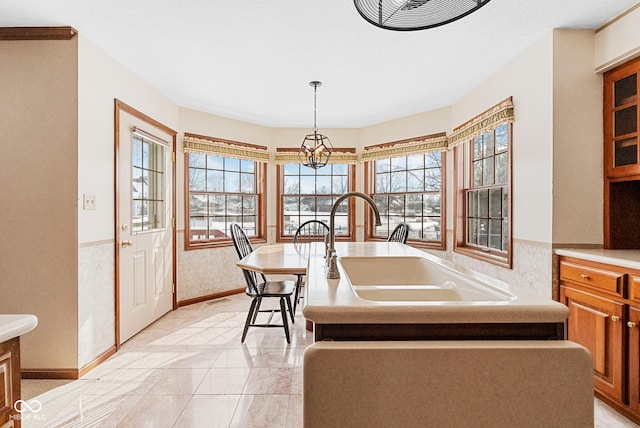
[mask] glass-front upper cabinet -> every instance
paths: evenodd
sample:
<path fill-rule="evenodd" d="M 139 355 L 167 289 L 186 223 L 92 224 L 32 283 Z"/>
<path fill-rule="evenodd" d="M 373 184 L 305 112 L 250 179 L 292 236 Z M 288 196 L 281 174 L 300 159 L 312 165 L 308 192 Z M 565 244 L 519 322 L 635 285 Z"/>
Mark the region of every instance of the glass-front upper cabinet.
<path fill-rule="evenodd" d="M 639 118 L 638 101 L 638 81 L 640 74 L 640 57 L 608 72 L 604 76 L 604 131 L 605 173 L 608 178 L 619 178 L 640 175 L 640 157 L 638 127 Z"/>

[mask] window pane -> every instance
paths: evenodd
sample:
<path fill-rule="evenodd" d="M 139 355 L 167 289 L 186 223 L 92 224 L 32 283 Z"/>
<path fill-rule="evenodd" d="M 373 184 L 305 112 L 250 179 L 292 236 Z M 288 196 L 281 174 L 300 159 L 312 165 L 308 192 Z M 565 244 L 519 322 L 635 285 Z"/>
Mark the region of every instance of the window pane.
<path fill-rule="evenodd" d="M 424 190 L 425 183 L 424 174 L 424 169 L 419 170 L 414 170 L 408 171 L 408 175 L 407 190 L 409 192 L 419 192 Z"/>
<path fill-rule="evenodd" d="M 189 159 L 189 167 L 192 168 L 205 168 L 206 166 L 206 155 L 202 154 L 194 153 L 190 153 L 188 157 Z"/>
<path fill-rule="evenodd" d="M 251 173 L 255 172 L 255 161 L 247 160 L 242 160 L 241 159 L 240 164 L 241 171 L 247 173 Z"/>
<path fill-rule="evenodd" d="M 473 160 L 477 160 L 482 158 L 483 148 L 483 139 L 481 135 L 474 138 L 473 149 Z"/>
<path fill-rule="evenodd" d="M 407 179 L 407 175 L 406 171 L 401 171 L 397 172 L 391 172 L 391 192 L 397 193 L 400 192 L 406 192 L 407 187 L 406 184 Z"/>
<path fill-rule="evenodd" d="M 307 176 L 304 175 L 300 176 L 300 194 L 315 194 L 316 189 L 315 188 L 315 176 Z"/>
<path fill-rule="evenodd" d="M 389 198 L 389 216 L 404 216 L 405 207 L 404 204 L 405 200 L 404 195 L 397 196 L 392 194 Z"/>
<path fill-rule="evenodd" d="M 467 242 L 468 242 L 472 244 L 477 244 L 478 240 L 477 241 L 478 231 L 478 220 L 473 218 L 468 220 L 468 231 Z"/>
<path fill-rule="evenodd" d="M 425 187 L 426 190 L 435 191 L 442 189 L 442 182 L 441 169 L 430 168 L 426 170 L 426 174 Z"/>
<path fill-rule="evenodd" d="M 224 160 L 224 169 L 227 171 L 236 171 L 236 172 L 240 171 L 240 160 L 235 158 L 225 157 Z"/>
<path fill-rule="evenodd" d="M 348 177 L 345 175 L 337 175 L 332 178 L 332 188 L 331 192 L 334 194 L 340 195 L 348 192 Z"/>
<path fill-rule="evenodd" d="M 473 163 L 473 187 L 483 186 L 482 160 Z"/>
<path fill-rule="evenodd" d="M 207 168 L 210 169 L 224 170 L 224 158 L 220 156 L 211 155 L 207 155 Z"/>
<path fill-rule="evenodd" d="M 348 165 L 346 164 L 331 164 L 332 172 L 335 175 L 345 175 L 345 177 L 348 173 Z"/>
<path fill-rule="evenodd" d="M 502 220 L 495 220 L 491 219 L 493 220 L 489 220 L 490 230 L 489 244 L 489 248 L 500 250 L 502 249 Z"/>
<path fill-rule="evenodd" d="M 483 149 L 484 151 L 483 155 L 486 157 L 492 156 L 495 154 L 494 150 L 495 146 L 494 139 L 494 133 L 495 132 L 492 131 L 488 132 L 483 135 L 484 145 Z"/>
<path fill-rule="evenodd" d="M 256 193 L 255 185 L 256 181 L 255 178 L 255 174 L 251 173 L 241 173 L 240 175 L 241 181 L 240 185 L 242 193 Z"/>
<path fill-rule="evenodd" d="M 283 194 L 300 194 L 300 183 L 299 176 L 293 176 L 285 175 L 284 178 Z"/>
<path fill-rule="evenodd" d="M 508 124 L 506 123 L 496 128 L 495 134 L 495 148 L 496 154 L 507 150 L 508 146 Z"/>
<path fill-rule="evenodd" d="M 441 160 L 442 156 L 442 153 L 438 152 L 430 152 L 425 155 L 425 158 L 426 162 L 425 167 L 430 168 L 441 168 L 442 164 Z"/>
<path fill-rule="evenodd" d="M 489 213 L 491 218 L 502 218 L 502 189 L 500 188 L 489 189 L 490 209 Z"/>
<path fill-rule="evenodd" d="M 502 199 L 503 197 L 502 204 L 503 209 L 502 214 L 503 218 L 507 218 L 508 216 L 508 200 L 509 202 L 508 195 L 508 189 L 507 187 L 503 187 L 502 194 Z"/>
<path fill-rule="evenodd" d="M 417 155 L 413 155 L 407 156 L 407 168 L 410 169 L 423 169 L 424 167 L 424 154 L 415 154 Z"/>
<path fill-rule="evenodd" d="M 291 215 L 295 214 L 299 214 L 300 209 L 299 208 L 300 199 L 297 197 L 285 197 L 284 200 L 284 208 L 285 214 Z"/>
<path fill-rule="evenodd" d="M 409 216 L 419 216 L 421 218 L 423 214 L 423 199 L 421 194 L 407 194 L 406 197 L 406 208 L 407 222 L 409 222 Z M 418 219 L 418 217 L 415 217 L 413 221 L 421 222 L 421 219 Z"/>
<path fill-rule="evenodd" d="M 379 210 L 381 217 L 383 216 L 387 216 L 389 212 L 389 200 L 388 196 L 374 195 L 373 198 L 374 201 Z"/>
<path fill-rule="evenodd" d="M 488 220 L 484 219 L 479 219 L 478 222 L 478 240 L 477 244 L 483 246 L 487 247 L 488 245 Z"/>
<path fill-rule="evenodd" d="M 330 213 L 332 208 L 333 202 L 333 198 L 331 197 L 322 197 L 320 196 L 316 198 L 316 213 L 324 216 L 328 216 Z"/>
<path fill-rule="evenodd" d="M 495 180 L 494 173 L 494 157 L 490 157 L 483 160 L 483 185 L 489 185 L 494 184 Z"/>
<path fill-rule="evenodd" d="M 224 175 L 223 171 L 211 170 L 207 170 L 207 181 L 206 190 L 210 192 L 222 192 L 224 187 L 223 188 L 224 180 Z"/>
<path fill-rule="evenodd" d="M 407 158 L 404 156 L 399 157 L 391 158 L 391 167 L 392 171 L 395 170 L 406 170 L 407 168 Z"/>
<path fill-rule="evenodd" d="M 236 172 L 225 171 L 224 176 L 224 191 L 228 193 L 240 193 L 240 174 Z"/>
<path fill-rule="evenodd" d="M 488 218 L 488 208 L 489 203 L 488 190 L 482 190 L 478 191 L 478 217 L 483 218 Z"/>
<path fill-rule="evenodd" d="M 435 214 L 440 215 L 441 213 L 441 194 L 430 194 L 428 195 L 424 195 L 423 209 L 423 213 L 427 215 L 431 215 Z"/>
<path fill-rule="evenodd" d="M 206 174 L 204 169 L 189 169 L 189 190 L 200 191 L 205 191 L 205 178 Z"/>
<path fill-rule="evenodd" d="M 331 176 L 329 175 L 318 175 L 316 178 L 316 193 L 319 194 L 330 194 L 331 192 Z"/>
<path fill-rule="evenodd" d="M 508 177 L 508 153 L 505 152 L 495 156 L 496 162 L 496 184 L 500 184 L 507 183 Z"/>
<path fill-rule="evenodd" d="M 427 217 L 424 222 L 423 229 L 423 239 L 438 241 L 441 240 L 441 219 L 438 217 Z"/>
<path fill-rule="evenodd" d="M 298 164 L 284 164 L 284 172 L 285 176 L 288 175 L 298 175 L 300 171 L 300 165 Z"/>
<path fill-rule="evenodd" d="M 242 212 L 243 216 L 255 216 L 257 213 L 256 207 L 257 205 L 257 196 L 243 196 L 242 201 Z"/>
<path fill-rule="evenodd" d="M 230 221 L 241 222 L 242 206 L 242 196 L 226 196 L 226 214 L 231 217 Z"/>
<path fill-rule="evenodd" d="M 391 175 L 388 173 L 380 173 L 376 175 L 376 193 L 389 193 L 391 188 Z"/>
<path fill-rule="evenodd" d="M 386 160 L 379 160 L 375 161 L 375 166 L 376 172 L 389 172 L 391 168 L 390 165 L 390 159 Z"/>
<path fill-rule="evenodd" d="M 467 216 L 469 217 L 473 217 L 477 218 L 479 216 L 478 209 L 478 192 L 476 191 L 469 191 L 467 195 L 468 200 L 467 203 Z"/>
<path fill-rule="evenodd" d="M 208 198 L 209 205 L 208 208 L 208 215 L 212 215 L 223 216 L 226 214 L 226 199 L 224 195 L 210 195 Z"/>

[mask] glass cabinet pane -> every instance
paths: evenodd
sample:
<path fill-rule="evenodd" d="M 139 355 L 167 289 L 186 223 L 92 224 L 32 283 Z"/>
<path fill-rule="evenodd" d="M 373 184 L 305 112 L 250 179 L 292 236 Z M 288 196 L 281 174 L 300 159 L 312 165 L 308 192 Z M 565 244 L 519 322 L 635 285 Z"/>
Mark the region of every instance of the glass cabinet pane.
<path fill-rule="evenodd" d="M 615 112 L 615 137 L 635 132 L 637 131 L 637 106 L 634 105 L 627 108 L 622 109 Z"/>
<path fill-rule="evenodd" d="M 633 74 L 625 78 L 619 80 L 615 82 L 614 86 L 615 98 L 615 107 L 620 106 L 634 101 L 634 98 L 637 94 L 637 74 Z"/>
<path fill-rule="evenodd" d="M 634 138 L 629 138 L 615 141 L 615 146 L 614 153 L 615 157 L 614 161 L 616 167 L 635 164 L 637 163 L 638 148 L 637 143 L 637 137 L 632 137 Z"/>

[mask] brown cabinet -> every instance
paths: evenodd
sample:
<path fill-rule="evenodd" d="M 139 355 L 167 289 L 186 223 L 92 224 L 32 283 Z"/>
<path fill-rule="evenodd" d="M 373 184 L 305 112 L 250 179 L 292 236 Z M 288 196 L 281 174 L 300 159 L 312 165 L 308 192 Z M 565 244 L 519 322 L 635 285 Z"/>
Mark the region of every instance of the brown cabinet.
<path fill-rule="evenodd" d="M 622 65 L 604 74 L 604 128 L 605 150 L 605 176 L 609 178 L 624 177 L 640 174 L 640 156 L 638 132 L 639 115 L 638 102 L 638 82 L 640 74 L 640 58 Z"/>
<path fill-rule="evenodd" d="M 0 343 L 0 428 L 9 428 L 13 427 L 18 428 L 21 426 L 19 416 L 13 407 L 15 402 L 20 396 L 20 368 L 19 363 L 20 359 L 19 352 L 19 337 Z"/>
<path fill-rule="evenodd" d="M 640 223 L 636 218 L 636 213 L 640 211 L 640 140 L 639 134 L 640 113 L 638 92 L 640 77 L 640 57 L 622 65 L 604 74 L 603 103 L 604 179 L 604 246 L 608 249 L 640 249 Z"/>
<path fill-rule="evenodd" d="M 640 424 L 640 270 L 638 270 L 562 256 L 559 268 L 561 301 L 569 307 L 569 317 L 567 323 L 567 339 L 585 346 L 592 355 L 594 374 L 594 388 L 597 395 L 636 422 Z"/>

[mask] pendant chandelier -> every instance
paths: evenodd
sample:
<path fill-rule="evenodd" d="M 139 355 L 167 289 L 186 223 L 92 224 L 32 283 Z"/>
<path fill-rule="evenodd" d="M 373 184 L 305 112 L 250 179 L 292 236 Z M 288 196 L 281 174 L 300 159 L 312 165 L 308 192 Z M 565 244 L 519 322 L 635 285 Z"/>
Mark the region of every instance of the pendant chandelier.
<path fill-rule="evenodd" d="M 362 17 L 370 23 L 381 28 L 400 31 L 409 31 L 426 29 L 450 23 L 459 19 L 477 10 L 489 2 L 491 0 L 353 0 L 356 8 Z"/>
<path fill-rule="evenodd" d="M 323 167 L 328 163 L 332 150 L 332 146 L 329 138 L 317 132 L 316 117 L 316 110 L 317 87 L 322 85 L 321 81 L 312 81 L 308 84 L 314 87 L 314 120 L 313 133 L 305 136 L 298 154 L 300 160 L 303 165 L 315 169 Z"/>

